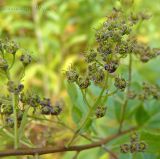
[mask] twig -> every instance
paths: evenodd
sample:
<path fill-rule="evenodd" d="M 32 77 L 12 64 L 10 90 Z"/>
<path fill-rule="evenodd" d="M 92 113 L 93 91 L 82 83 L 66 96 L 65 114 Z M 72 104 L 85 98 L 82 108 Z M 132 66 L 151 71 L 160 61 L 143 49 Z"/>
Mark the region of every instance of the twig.
<path fill-rule="evenodd" d="M 45 154 L 54 153 L 70 151 L 83 151 L 85 150 L 94 148 L 99 147 L 110 142 L 111 141 L 115 139 L 132 131 L 136 129 L 137 128 L 132 128 L 127 130 L 110 136 L 100 140 L 101 141 L 91 143 L 91 144 L 82 145 L 66 147 L 65 146 L 56 148 L 55 147 L 43 148 L 35 148 L 19 149 L 15 149 L 0 151 L 0 157 L 8 156 L 12 156 L 29 155 L 33 155 L 37 154 L 41 155 Z"/>

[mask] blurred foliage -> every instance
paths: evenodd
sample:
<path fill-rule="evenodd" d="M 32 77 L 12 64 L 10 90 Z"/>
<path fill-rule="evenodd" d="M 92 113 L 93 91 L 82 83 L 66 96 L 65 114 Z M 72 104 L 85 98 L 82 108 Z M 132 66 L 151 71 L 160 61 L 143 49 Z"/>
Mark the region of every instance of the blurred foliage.
<path fill-rule="evenodd" d="M 53 101 L 57 99 L 64 98 L 66 105 L 60 118 L 64 122 L 71 127 L 76 128 L 76 123 L 78 123 L 80 118 L 82 118 L 86 111 L 82 96 L 79 91 L 76 91 L 76 87 L 67 85 L 64 77 L 63 76 L 64 71 L 71 65 L 76 65 L 83 70 L 84 66 L 81 56 L 85 49 L 95 46 L 95 38 L 94 36 L 95 30 L 103 21 L 104 17 L 112 10 L 113 6 L 120 6 L 120 2 L 115 0 L 30 0 L 22 0 L 18 1 L 14 0 L 0 0 L 0 37 L 13 39 L 18 42 L 21 46 L 27 50 L 31 50 L 34 60 L 26 71 L 26 75 L 24 81 L 26 89 L 30 89 L 41 94 L 52 98 Z M 120 155 L 120 159 L 142 159 L 156 159 L 160 158 L 159 144 L 160 136 L 160 129 L 159 120 L 160 112 L 159 103 L 154 101 L 146 102 L 142 105 L 136 101 L 131 101 L 135 103 L 135 108 L 129 108 L 127 118 L 128 122 L 141 124 L 141 122 L 145 123 L 146 131 L 140 133 L 143 140 L 147 140 L 149 147 L 147 153 L 140 154 L 139 156 L 133 155 Z M 143 11 L 152 15 L 151 19 L 142 23 L 138 31 L 138 40 L 147 43 L 149 43 L 151 47 L 160 47 L 160 32 L 159 23 L 160 9 L 159 0 L 135 0 L 133 8 L 135 12 Z M 46 131 L 51 131 L 50 137 L 50 141 L 43 141 L 46 142 L 51 142 L 51 145 L 55 145 L 57 141 L 61 141 L 60 145 L 72 136 L 71 132 L 60 125 L 52 124 L 50 129 L 47 122 L 32 121 L 28 131 L 32 135 L 31 137 L 37 145 L 42 142 L 43 138 L 48 135 Z M 116 131 L 112 128 L 118 125 L 119 106 L 121 102 L 121 98 L 119 96 L 109 99 L 107 105 L 111 105 L 105 118 L 96 121 L 92 126 L 93 136 L 95 135 L 101 137 L 111 134 Z M 133 82 L 138 80 L 140 85 L 145 79 L 147 82 L 160 84 L 160 70 L 159 63 L 160 57 L 145 64 L 141 64 L 138 60 L 134 62 L 134 68 L 135 66 Z M 109 159 L 109 155 L 105 152 L 99 149 L 83 151 L 79 156 L 79 159 Z M 0 148 L 4 150 L 6 143 L 10 146 L 12 142 L 13 136 L 12 132 L 7 132 L 0 128 Z M 69 159 L 73 157 L 74 153 L 67 152 L 69 153 L 63 154 L 45 155 L 39 158 Z M 109 144 L 107 148 L 119 151 L 118 146 L 126 140 L 129 136 L 125 136 Z M 92 92 L 96 94 L 99 93 L 99 89 L 91 85 Z M 18 64 L 15 68 L 15 75 L 20 72 Z M 156 128 L 157 134 L 150 132 L 150 128 Z M 131 0 L 123 0 L 127 7 L 131 6 L 127 3 Z M 87 143 L 81 137 L 79 143 L 81 144 Z M 69 90 L 69 96 L 71 93 L 73 98 L 71 101 L 66 91 Z M 0 87 L 2 91 L 4 87 L 0 79 Z M 124 67 L 121 71 L 124 76 L 126 68 Z M 12 159 L 17 157 L 5 157 Z M 133 86 L 138 89 L 139 85 Z M 4 78 L 1 75 L 0 73 L 0 78 Z M 76 115 L 72 112 L 76 112 Z"/>

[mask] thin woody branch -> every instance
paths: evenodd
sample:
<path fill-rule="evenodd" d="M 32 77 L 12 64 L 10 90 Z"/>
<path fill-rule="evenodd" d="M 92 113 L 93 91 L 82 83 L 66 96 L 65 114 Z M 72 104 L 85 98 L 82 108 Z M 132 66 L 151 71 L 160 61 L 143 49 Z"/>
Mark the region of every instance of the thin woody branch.
<path fill-rule="evenodd" d="M 35 148 L 19 149 L 14 149 L 10 150 L 0 151 L 0 157 L 9 156 L 13 156 L 30 155 L 34 155 L 36 154 L 41 155 L 45 154 L 54 153 L 70 151 L 81 151 L 94 148 L 99 147 L 110 142 L 111 141 L 119 137 L 132 131 L 136 129 L 137 128 L 131 128 L 133 129 L 129 129 L 120 133 L 115 134 L 113 135 L 100 140 L 101 141 L 91 143 L 91 144 L 82 145 L 66 147 L 65 146 L 56 148 L 55 147 L 51 148 Z"/>

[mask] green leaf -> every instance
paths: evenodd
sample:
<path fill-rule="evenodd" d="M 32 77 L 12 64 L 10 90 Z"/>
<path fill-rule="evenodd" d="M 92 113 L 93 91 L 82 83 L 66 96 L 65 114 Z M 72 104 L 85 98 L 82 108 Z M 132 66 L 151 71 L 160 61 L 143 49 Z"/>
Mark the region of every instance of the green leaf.
<path fill-rule="evenodd" d="M 143 153 L 134 153 L 136 154 L 132 154 L 132 159 L 144 159 Z"/>
<path fill-rule="evenodd" d="M 71 109 L 72 113 L 72 117 L 75 123 L 79 124 L 80 122 L 83 118 L 87 112 L 88 109 L 86 104 L 85 103 L 83 99 L 83 97 L 80 90 L 76 84 L 71 83 L 67 83 L 67 90 L 70 97 L 72 103 L 72 107 Z"/>
<path fill-rule="evenodd" d="M 82 114 L 80 110 L 78 109 L 79 108 L 73 105 L 72 112 L 72 117 L 75 123 L 78 123 L 82 118 Z"/>
<path fill-rule="evenodd" d="M 147 111 L 145 110 L 143 105 L 140 105 L 137 109 L 136 111 L 135 118 L 138 125 L 144 125 L 146 122 L 146 120 L 147 122 L 150 117 Z"/>
<path fill-rule="evenodd" d="M 159 149 L 160 147 L 160 141 L 159 143 L 160 139 L 160 133 L 153 133 L 145 131 L 143 131 L 142 130 L 140 139 L 145 141 L 147 144 L 148 145 L 147 148 L 146 152 L 153 153 L 158 153 L 156 152 L 160 153 Z"/>
<path fill-rule="evenodd" d="M 119 157 L 119 159 L 132 159 L 132 155 L 130 154 L 123 154 L 121 153 Z"/>

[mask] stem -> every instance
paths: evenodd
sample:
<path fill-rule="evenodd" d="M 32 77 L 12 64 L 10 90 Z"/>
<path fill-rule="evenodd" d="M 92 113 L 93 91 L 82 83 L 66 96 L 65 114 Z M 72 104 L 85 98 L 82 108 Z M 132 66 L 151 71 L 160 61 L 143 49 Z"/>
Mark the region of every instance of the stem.
<path fill-rule="evenodd" d="M 128 75 L 128 86 L 127 91 L 125 97 L 124 104 L 122 106 L 121 117 L 120 121 L 119 132 L 121 132 L 123 125 L 123 124 L 125 117 L 126 110 L 128 103 L 128 97 L 127 96 L 130 90 L 131 83 L 132 77 L 132 55 L 130 52 L 129 56 L 129 60 Z"/>
<path fill-rule="evenodd" d="M 11 93 L 12 101 L 13 112 L 14 118 L 14 148 L 17 149 L 18 147 L 19 142 L 18 133 L 18 129 L 17 114 L 17 95 L 16 95 L 13 93 Z M 10 80 L 11 80 L 10 74 L 9 70 L 6 71 L 6 75 L 9 81 Z"/>
<path fill-rule="evenodd" d="M 83 91 L 84 90 L 80 89 L 85 103 L 86 103 L 89 108 L 91 108 L 91 107 L 87 100 L 86 96 Z"/>
<path fill-rule="evenodd" d="M 14 120 L 14 148 L 17 149 L 18 147 L 19 142 L 18 137 L 18 129 L 17 114 L 17 103 L 16 105 L 17 101 L 17 96 L 14 94 L 12 94 L 12 104 L 13 108 Z"/>
<path fill-rule="evenodd" d="M 70 143 L 66 146 L 70 146 L 74 140 L 75 140 L 82 128 L 84 128 L 84 127 L 90 118 L 91 115 L 93 111 L 97 106 L 99 102 L 100 102 L 102 97 L 103 97 L 103 94 L 106 88 L 106 86 L 104 86 L 98 98 L 94 104 L 90 109 L 84 120 L 79 128 L 75 133 L 72 138 L 69 142 Z M 108 80 L 108 75 L 107 75 L 105 83 L 106 84 Z"/>
<path fill-rule="evenodd" d="M 75 155 L 74 155 L 72 159 L 77 159 L 80 152 L 81 151 L 77 151 Z"/>
<path fill-rule="evenodd" d="M 14 53 L 11 65 L 9 68 L 9 70 L 13 67 L 15 60 L 15 55 Z"/>
<path fill-rule="evenodd" d="M 39 154 L 37 152 L 34 156 L 35 159 L 39 159 Z"/>
<path fill-rule="evenodd" d="M 61 152 L 72 151 L 82 151 L 94 148 L 101 147 L 101 146 L 110 142 L 114 140 L 115 139 L 119 138 L 119 137 L 124 135 L 135 130 L 136 129 L 138 128 L 133 128 L 129 129 L 119 133 L 111 135 L 112 136 L 107 137 L 96 142 L 94 142 L 90 144 L 74 146 L 66 147 L 65 146 L 54 148 L 56 147 L 42 148 L 35 148 L 19 149 L 16 150 L 14 149 L 4 151 L 0 151 L 0 157 L 8 156 L 12 156 L 29 155 L 33 155 L 37 154 L 41 155 L 45 154 Z"/>

